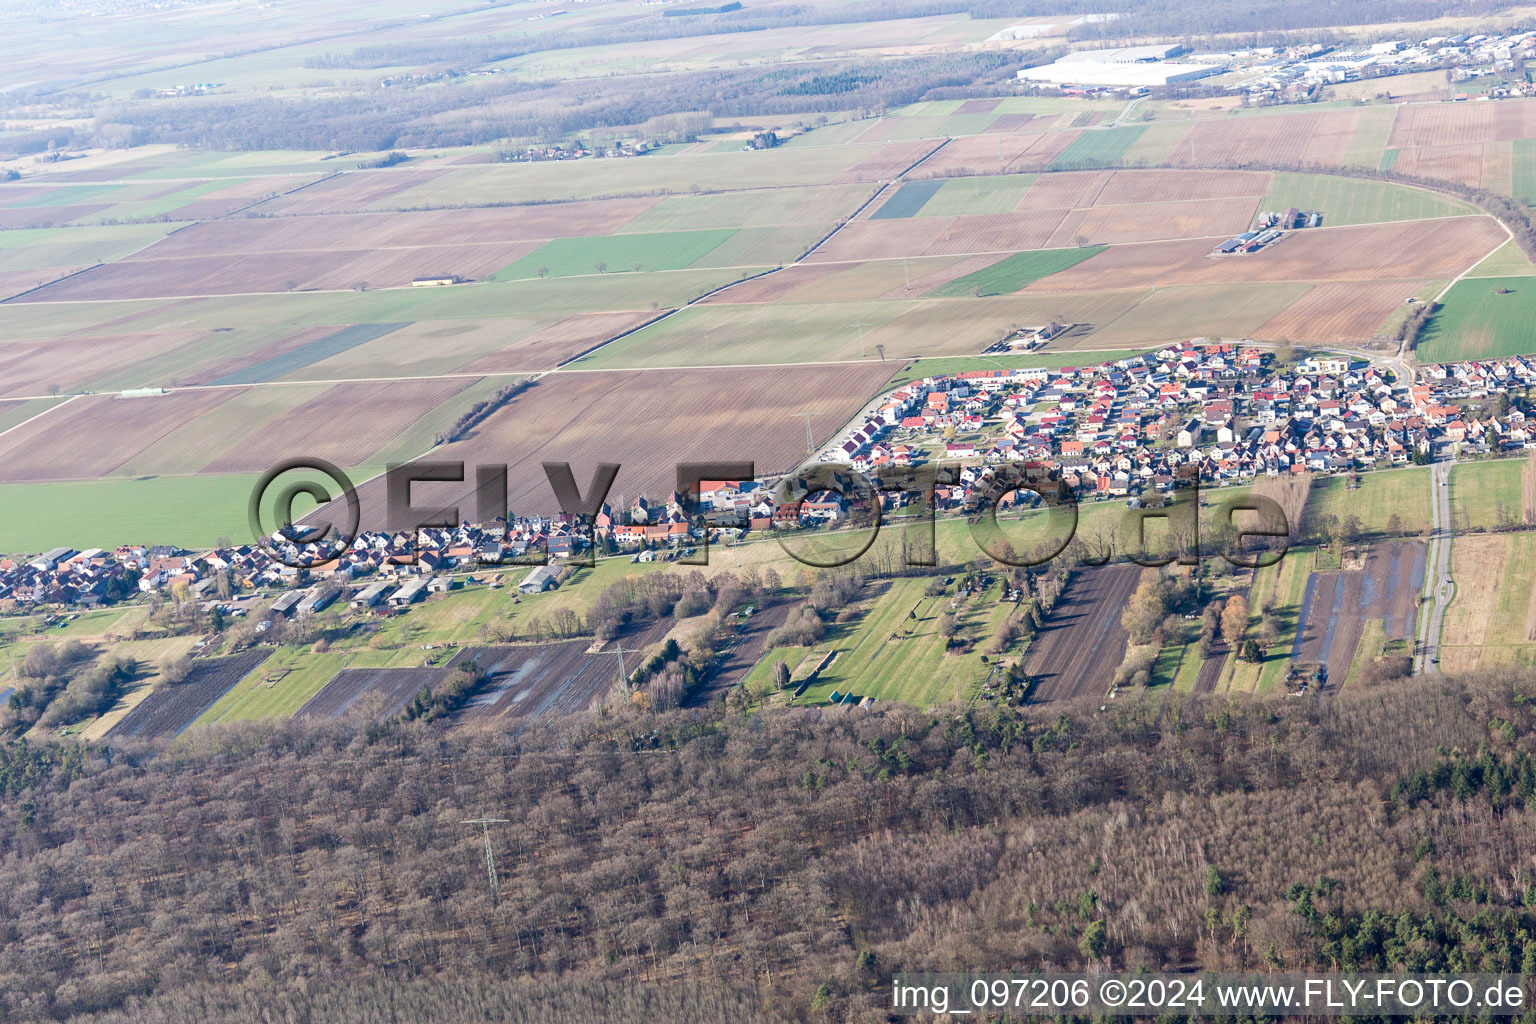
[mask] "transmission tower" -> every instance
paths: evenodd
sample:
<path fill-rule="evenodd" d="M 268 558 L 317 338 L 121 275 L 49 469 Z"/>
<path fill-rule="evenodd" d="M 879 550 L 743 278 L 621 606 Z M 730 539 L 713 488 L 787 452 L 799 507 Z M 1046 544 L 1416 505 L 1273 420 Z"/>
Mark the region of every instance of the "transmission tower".
<path fill-rule="evenodd" d="M 462 821 L 461 824 L 482 826 L 485 845 L 485 859 L 493 900 L 499 900 L 499 883 L 495 866 L 489 831 L 489 824 L 509 823 L 509 819 L 491 819 L 482 815 L 480 818 Z"/>
<path fill-rule="evenodd" d="M 616 644 L 615 651 L 619 659 L 620 675 L 620 683 L 624 684 L 628 682 L 628 676 L 624 659 L 624 656 L 629 653 L 641 653 L 637 651 L 624 648 L 622 644 Z"/>
<path fill-rule="evenodd" d="M 815 447 L 812 429 L 812 414 L 809 410 L 793 415 L 805 418 L 806 422 L 807 440 L 807 451 L 813 451 Z"/>

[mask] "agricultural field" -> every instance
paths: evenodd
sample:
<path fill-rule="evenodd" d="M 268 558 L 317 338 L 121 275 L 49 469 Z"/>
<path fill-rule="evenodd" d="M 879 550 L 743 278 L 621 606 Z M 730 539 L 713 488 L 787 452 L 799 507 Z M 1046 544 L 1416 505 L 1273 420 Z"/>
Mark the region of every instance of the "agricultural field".
<path fill-rule="evenodd" d="M 958 297 L 968 295 L 985 296 L 1007 294 L 1021 290 L 1024 286 L 1077 264 L 1103 251 L 1103 246 L 1086 246 L 1074 249 L 1043 250 L 1021 253 L 1001 259 L 987 268 L 959 277 L 928 293 L 931 297 Z"/>
<path fill-rule="evenodd" d="M 890 374 L 890 369 L 873 360 L 857 366 L 596 373 L 551 373 L 493 413 L 468 438 L 435 449 L 434 459 L 465 461 L 468 465 L 508 463 L 509 507 L 518 514 L 558 512 L 540 461 L 569 461 L 584 490 L 591 465 L 601 461 L 621 464 L 613 495 L 667 495 L 675 488 L 677 463 L 711 460 L 752 460 L 761 474 L 793 468 L 806 450 L 806 411 L 815 437 L 823 441 L 852 417 Z M 463 485 L 417 485 L 421 503 L 474 508 L 473 478 Z M 365 529 L 382 521 L 384 506 L 381 480 L 360 488 Z M 689 417 L 678 416 L 679 402 L 689 409 Z"/>
<path fill-rule="evenodd" d="M 1264 209 L 1281 211 L 1293 207 L 1322 213 L 1324 226 L 1343 226 L 1404 220 L 1472 215 L 1479 213 L 1476 208 L 1459 200 L 1423 189 L 1383 182 L 1313 174 L 1277 173 L 1261 205 Z"/>
<path fill-rule="evenodd" d="M 93 396 L 78 399 L 0 437 L 0 483 L 33 483 L 169 473 L 259 473 L 284 458 L 301 455 L 322 458 L 345 467 L 361 466 L 419 419 L 466 389 L 476 379 L 463 377 L 382 383 L 364 382 L 257 389 L 229 388 L 178 391 L 156 396 L 136 398 Z"/>
<path fill-rule="evenodd" d="M 1511 240 L 1477 265 L 1466 276 L 1470 278 L 1520 276 L 1536 276 L 1536 266 L 1515 241 Z"/>
<path fill-rule="evenodd" d="M 1424 466 L 1368 472 L 1360 475 L 1358 487 L 1351 488 L 1348 477 L 1330 477 L 1316 482 L 1306 507 L 1309 522 L 1315 522 L 1324 516 L 1357 516 L 1367 534 L 1386 535 L 1390 518 L 1396 514 L 1402 533 L 1410 535 L 1427 530 L 1430 525 L 1429 470 Z"/>
<path fill-rule="evenodd" d="M 590 638 L 554 644 L 464 648 L 452 662 L 473 661 L 490 677 L 485 687 L 458 715 L 458 721 L 470 725 L 507 717 L 535 717 L 569 714 L 590 709 L 611 691 L 622 677 L 620 647 L 637 652 L 661 640 L 672 626 L 671 620 L 663 619 L 609 645 L 595 645 Z M 628 662 L 632 670 L 637 658 Z"/>
<path fill-rule="evenodd" d="M 1491 461 L 1457 463 L 1450 473 L 1448 489 L 1454 530 L 1458 532 L 1491 530 L 1526 523 L 1522 497 L 1522 473 L 1529 462 L 1522 458 L 1508 458 Z"/>
<path fill-rule="evenodd" d="M 159 740 L 177 736 L 249 673 L 255 671 L 270 655 L 270 650 L 259 649 L 223 658 L 195 659 L 190 673 L 180 683 L 170 683 L 150 694 L 110 730 L 112 740 Z"/>
<path fill-rule="evenodd" d="M 382 720 L 397 713 L 424 688 L 435 687 L 450 676 L 448 668 L 342 668 L 313 696 L 301 705 L 294 716 L 301 718 L 338 718 L 353 712 L 368 714 Z"/>
<path fill-rule="evenodd" d="M 225 722 L 291 717 L 345 667 L 354 660 L 354 655 L 341 652 L 314 652 L 304 648 L 278 648 L 257 670 L 251 671 L 196 719 L 195 724 L 204 725 Z"/>
<path fill-rule="evenodd" d="M 1209 255 L 1218 238 L 1142 245 L 1115 245 L 1093 258 L 1029 287 L 1032 291 L 1098 290 L 1108 278 L 1125 288 L 1198 284 L 1309 281 L 1318 282 L 1404 280 L 1453 277 L 1482 259 L 1507 240 L 1502 228 L 1490 217 L 1465 217 L 1434 221 L 1414 221 L 1350 227 L 1306 229 L 1294 232 L 1257 253 L 1216 258 Z"/>
<path fill-rule="evenodd" d="M 1530 324 L 1536 320 L 1536 280 L 1526 276 L 1501 278 L 1468 278 L 1455 283 L 1441 299 L 1441 306 L 1423 330 L 1415 354 L 1423 361 L 1449 361 L 1463 359 L 1489 358 L 1526 352 L 1531 348 Z"/>
<path fill-rule="evenodd" d="M 497 280 L 511 280 L 551 276 L 558 277 L 585 276 L 613 271 L 660 271 L 684 269 L 698 262 L 736 233 L 732 228 L 646 234 L 623 234 L 597 238 L 557 239 L 546 243 L 496 273 Z"/>
<path fill-rule="evenodd" d="M 246 508 L 258 475 L 250 474 L 138 478 L 114 478 L 60 483 L 0 485 L 0 550 L 38 552 L 61 546 L 110 548 L 124 542 L 123 537 L 178 544 L 193 549 L 210 548 L 222 539 L 245 540 L 250 534 Z"/>
<path fill-rule="evenodd" d="M 1373 545 L 1361 568 L 1313 572 L 1308 580 L 1299 618 L 1300 625 L 1292 652 L 1292 659 L 1302 664 L 1328 666 L 1330 689 L 1342 685 L 1347 678 L 1368 620 L 1380 622 L 1385 639 L 1412 639 L 1425 577 L 1425 546 L 1420 542 L 1399 541 Z"/>
<path fill-rule="evenodd" d="M 956 597 L 953 585 L 936 597 L 925 592 L 931 579 L 918 577 L 871 585 L 872 595 L 862 598 L 863 614 L 850 623 L 835 628 L 797 662 L 806 672 L 831 654 L 831 659 L 795 703 L 825 703 L 833 691 L 886 701 L 895 700 L 921 707 L 972 698 L 992 670 L 975 650 L 1003 616 L 1014 613 L 1013 604 L 1001 601 L 1001 585 L 995 583 L 972 597 Z M 971 651 L 950 653 L 937 630 L 937 619 L 955 603 L 956 635 L 970 641 Z M 792 672 L 793 682 L 803 681 Z"/>
<path fill-rule="evenodd" d="M 1122 611 L 1145 571 L 1137 565 L 1116 564 L 1099 568 L 1086 568 L 1074 574 L 1030 645 L 1023 664 L 1025 674 L 1037 681 L 1030 700 L 1040 702 L 1105 695 L 1125 653 L 1127 638 L 1120 621 Z"/>
<path fill-rule="evenodd" d="M 1404 281 L 1329 283 L 1313 285 L 1305 294 L 1257 329 L 1254 336 L 1267 339 L 1284 339 L 1296 342 L 1334 343 L 1362 343 L 1372 338 L 1391 315 L 1423 290 L 1424 282 Z"/>
<path fill-rule="evenodd" d="M 1452 546 L 1451 570 L 1457 593 L 1447 612 L 1442 634 L 1441 670 L 1449 673 L 1511 665 L 1536 665 L 1536 606 L 1530 581 L 1536 574 L 1536 532 L 1520 532 L 1457 536 Z"/>
<path fill-rule="evenodd" d="M 1082 133 L 1051 162 L 1051 170 L 1112 165 L 1121 162 L 1128 149 L 1139 140 L 1146 130 L 1146 126 L 1138 125 Z"/>

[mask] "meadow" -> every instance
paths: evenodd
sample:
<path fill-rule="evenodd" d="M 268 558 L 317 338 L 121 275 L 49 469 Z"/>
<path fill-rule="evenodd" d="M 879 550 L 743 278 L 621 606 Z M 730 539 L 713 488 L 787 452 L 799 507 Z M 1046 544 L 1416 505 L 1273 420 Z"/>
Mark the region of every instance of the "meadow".
<path fill-rule="evenodd" d="M 1522 276 L 1502 278 L 1466 278 L 1454 284 L 1441 300 L 1441 307 L 1432 317 L 1422 333 L 1414 354 L 1423 361 L 1451 361 L 1463 359 L 1488 358 L 1528 352 L 1532 349 L 1531 323 L 1536 322 L 1536 280 Z"/>
<path fill-rule="evenodd" d="M 1402 532 L 1411 535 L 1428 529 L 1430 522 L 1430 500 L 1429 471 L 1425 466 L 1366 472 L 1360 475 L 1358 487 L 1351 489 L 1348 477 L 1338 476 L 1321 479 L 1314 486 L 1306 507 L 1309 523 L 1323 516 L 1356 516 L 1368 533 L 1385 534 L 1391 516 L 1397 514 Z"/>
<path fill-rule="evenodd" d="M 1316 174 L 1275 173 L 1270 190 L 1260 206 L 1265 210 L 1282 212 L 1291 207 L 1322 213 L 1324 226 L 1339 226 L 1475 214 L 1480 211 L 1465 202 L 1423 189 L 1398 184 Z"/>

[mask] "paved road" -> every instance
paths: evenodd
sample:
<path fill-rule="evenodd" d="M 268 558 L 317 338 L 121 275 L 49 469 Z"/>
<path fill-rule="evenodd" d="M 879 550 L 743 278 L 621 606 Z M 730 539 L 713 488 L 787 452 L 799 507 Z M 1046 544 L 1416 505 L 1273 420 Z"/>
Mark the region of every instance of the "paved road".
<path fill-rule="evenodd" d="M 1430 477 L 1432 521 L 1432 532 L 1426 564 L 1424 600 L 1420 615 L 1419 641 L 1415 648 L 1414 673 L 1439 674 L 1440 642 L 1445 612 L 1454 595 L 1455 587 L 1450 574 L 1450 558 L 1453 532 L 1450 508 L 1448 480 L 1453 462 L 1432 465 Z"/>

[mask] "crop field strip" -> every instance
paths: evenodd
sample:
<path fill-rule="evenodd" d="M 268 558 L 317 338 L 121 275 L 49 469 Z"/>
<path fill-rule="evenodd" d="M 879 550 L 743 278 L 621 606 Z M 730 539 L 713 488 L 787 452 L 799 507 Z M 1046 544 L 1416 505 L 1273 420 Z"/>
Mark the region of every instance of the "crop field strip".
<path fill-rule="evenodd" d="M 249 673 L 257 669 L 272 653 L 267 648 L 222 658 L 193 660 L 191 673 L 183 681 L 152 693 L 110 731 L 112 739 L 162 739 L 178 735 Z"/>

